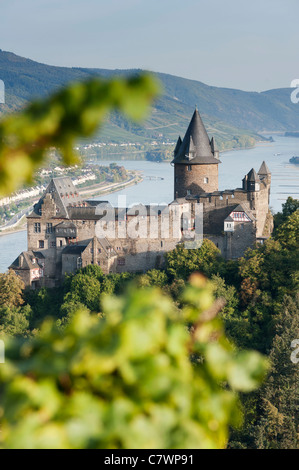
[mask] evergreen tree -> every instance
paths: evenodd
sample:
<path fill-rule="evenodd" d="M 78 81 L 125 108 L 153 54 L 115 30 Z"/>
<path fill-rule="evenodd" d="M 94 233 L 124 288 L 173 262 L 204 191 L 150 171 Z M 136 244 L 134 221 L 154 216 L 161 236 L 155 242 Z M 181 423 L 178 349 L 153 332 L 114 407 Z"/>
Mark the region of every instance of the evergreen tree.
<path fill-rule="evenodd" d="M 261 389 L 262 411 L 262 416 L 256 432 L 256 446 L 261 449 L 294 449 L 299 448 L 299 364 L 292 363 L 291 356 L 292 351 L 291 344 L 294 339 L 299 339 L 299 296 L 295 300 L 286 296 L 281 313 L 277 319 L 276 326 L 276 334 L 274 338 L 270 355 L 270 359 L 272 364 L 269 376 L 266 383 Z"/>

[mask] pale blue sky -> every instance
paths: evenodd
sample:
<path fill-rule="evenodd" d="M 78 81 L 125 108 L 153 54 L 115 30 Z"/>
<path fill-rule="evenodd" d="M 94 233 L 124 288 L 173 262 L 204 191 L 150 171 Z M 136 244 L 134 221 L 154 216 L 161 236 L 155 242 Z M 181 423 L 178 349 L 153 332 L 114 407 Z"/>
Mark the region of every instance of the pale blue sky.
<path fill-rule="evenodd" d="M 205 82 L 212 85 L 259 91 L 272 88 L 288 87 L 292 79 L 299 78 L 299 0 L 6 0 L 0 1 L 0 48 L 40 62 L 56 65 L 107 68 L 140 68 L 167 73 Z"/>

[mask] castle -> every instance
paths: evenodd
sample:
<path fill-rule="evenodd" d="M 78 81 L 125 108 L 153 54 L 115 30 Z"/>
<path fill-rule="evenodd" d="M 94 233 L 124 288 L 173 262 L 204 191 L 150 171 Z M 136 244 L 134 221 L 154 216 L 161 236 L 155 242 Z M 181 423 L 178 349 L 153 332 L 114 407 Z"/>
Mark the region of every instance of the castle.
<path fill-rule="evenodd" d="M 201 203 L 203 210 L 203 236 L 214 242 L 226 259 L 235 259 L 241 257 L 248 247 L 254 247 L 256 243 L 261 243 L 270 236 L 273 228 L 273 220 L 269 208 L 271 173 L 264 161 L 257 174 L 254 168 L 244 177 L 241 188 L 218 191 L 218 178 L 219 152 L 216 148 L 214 137 L 210 140 L 197 108 L 193 115 L 183 140 L 179 136 L 174 152 L 174 200 L 166 207 L 135 206 L 129 209 L 123 208 L 113 208 L 109 203 L 103 202 L 99 211 L 98 202 L 83 200 L 69 177 L 53 178 L 49 184 L 44 194 L 35 206 L 33 211 L 27 218 L 28 251 L 21 253 L 10 267 L 22 278 L 26 286 L 33 288 L 45 286 L 52 287 L 59 285 L 67 272 L 71 273 L 89 264 L 99 265 L 105 274 L 113 272 L 143 272 L 149 269 L 163 267 L 164 253 L 175 248 L 178 243 L 183 243 L 191 239 L 194 232 L 196 207 Z M 99 235 L 99 222 L 107 228 L 112 220 L 107 218 L 107 214 L 113 211 L 113 229 Z M 181 221 L 178 228 L 173 222 L 176 218 Z M 185 212 L 189 214 L 186 223 Z"/>

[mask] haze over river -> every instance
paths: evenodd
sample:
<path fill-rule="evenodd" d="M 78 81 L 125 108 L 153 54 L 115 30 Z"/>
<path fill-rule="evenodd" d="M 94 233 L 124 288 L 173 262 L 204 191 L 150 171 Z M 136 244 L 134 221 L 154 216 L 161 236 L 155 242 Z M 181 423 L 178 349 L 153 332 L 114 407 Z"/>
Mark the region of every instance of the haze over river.
<path fill-rule="evenodd" d="M 272 174 L 271 195 L 270 206 L 273 212 L 280 211 L 282 205 L 289 196 L 299 199 L 299 165 L 290 164 L 289 159 L 295 155 L 299 155 L 299 139 L 290 137 L 274 136 L 275 142 L 259 145 L 253 149 L 224 152 L 220 156 L 221 163 L 219 167 L 219 190 L 232 189 L 242 186 L 242 179 L 253 166 L 257 172 L 263 160 L 265 160 Z M 158 163 L 143 161 L 123 161 L 118 162 L 127 169 L 141 170 L 144 178 L 143 182 L 98 199 L 110 201 L 112 205 L 117 205 L 119 195 L 125 195 L 127 206 L 137 202 L 145 204 L 156 203 L 170 203 L 173 199 L 173 167 L 168 163 Z M 0 250 L 1 254 L 0 265 L 0 272 L 5 272 L 7 268 L 21 252 L 27 249 L 27 231 L 0 236 Z M 112 161 L 98 161 L 102 165 L 109 165 Z"/>

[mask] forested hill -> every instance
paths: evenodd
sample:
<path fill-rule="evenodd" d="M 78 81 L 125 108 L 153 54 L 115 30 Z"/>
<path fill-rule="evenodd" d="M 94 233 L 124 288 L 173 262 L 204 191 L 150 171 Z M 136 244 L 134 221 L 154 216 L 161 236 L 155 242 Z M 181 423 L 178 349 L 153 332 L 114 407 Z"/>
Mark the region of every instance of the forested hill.
<path fill-rule="evenodd" d="M 209 133 L 215 135 L 219 146 L 223 148 L 230 146 L 242 146 L 250 143 L 252 137 L 258 138 L 257 132 L 265 131 L 290 131 L 299 129 L 299 105 L 293 104 L 290 99 L 290 88 L 280 89 L 257 93 L 209 86 L 203 83 L 161 73 L 156 73 L 164 87 L 164 94 L 154 105 L 150 118 L 140 127 L 127 122 L 120 116 L 112 115 L 102 133 L 102 140 L 121 141 L 135 141 L 146 141 L 150 139 L 163 139 L 168 138 L 174 140 L 184 132 L 196 105 L 200 110 Z M 71 68 L 51 66 L 43 64 L 0 50 L 0 79 L 4 81 L 6 88 L 6 105 L 0 105 L 0 113 L 16 110 L 33 98 L 44 96 L 70 81 L 86 79 L 93 75 L 108 77 L 112 75 L 124 75 L 141 72 L 137 70 L 116 70 Z"/>

